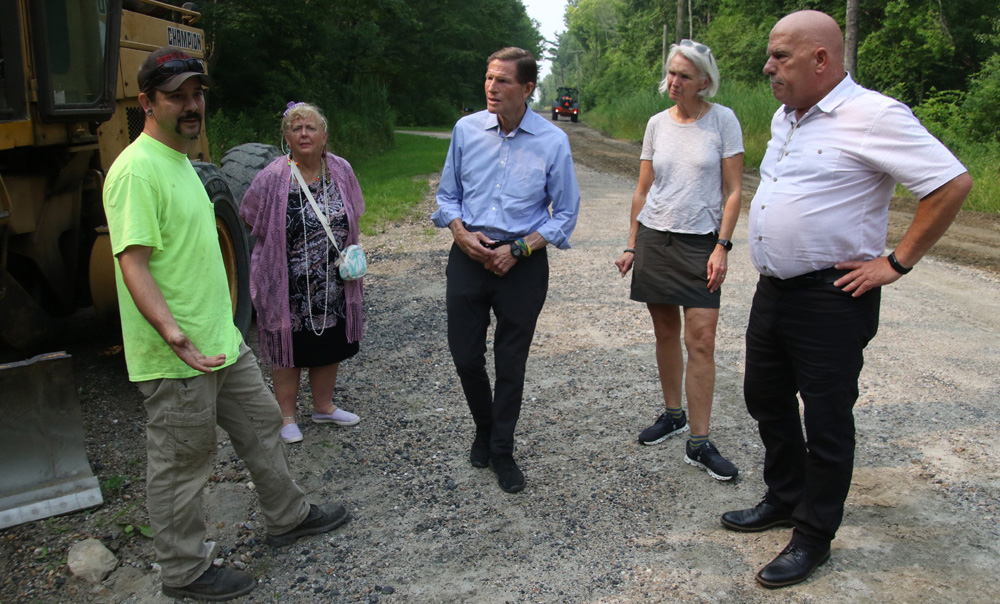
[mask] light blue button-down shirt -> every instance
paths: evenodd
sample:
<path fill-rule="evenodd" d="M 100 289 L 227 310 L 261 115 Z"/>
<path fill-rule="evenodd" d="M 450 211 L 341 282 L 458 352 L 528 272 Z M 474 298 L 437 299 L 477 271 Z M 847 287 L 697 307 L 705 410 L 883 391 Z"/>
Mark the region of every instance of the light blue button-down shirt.
<path fill-rule="evenodd" d="M 536 231 L 549 243 L 561 249 L 569 248 L 569 238 L 575 226 L 579 212 L 580 196 L 568 138 L 564 132 L 528 108 L 519 126 L 509 134 L 503 133 L 495 114 L 484 111 L 461 118 L 455 126 L 437 194 L 438 210 L 430 217 L 437 227 L 446 227 L 456 218 L 460 218 L 468 230 L 481 232 L 493 240 L 513 240 Z"/>

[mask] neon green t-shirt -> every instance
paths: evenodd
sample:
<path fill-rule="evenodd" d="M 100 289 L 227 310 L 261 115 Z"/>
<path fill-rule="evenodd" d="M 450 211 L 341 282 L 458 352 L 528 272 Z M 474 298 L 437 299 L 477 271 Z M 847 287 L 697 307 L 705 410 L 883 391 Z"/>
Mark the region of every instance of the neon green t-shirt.
<path fill-rule="evenodd" d="M 207 356 L 226 354 L 225 367 L 236 361 L 242 336 L 233 321 L 231 300 L 215 224 L 214 208 L 188 158 L 143 133 L 121 153 L 108 172 L 104 188 L 104 203 L 114 256 L 133 245 L 152 247 L 150 270 L 182 332 Z M 200 374 L 180 359 L 139 311 L 123 281 L 119 263 L 114 262 L 126 360 L 130 380 L 135 382 L 161 378 L 185 378 Z"/>

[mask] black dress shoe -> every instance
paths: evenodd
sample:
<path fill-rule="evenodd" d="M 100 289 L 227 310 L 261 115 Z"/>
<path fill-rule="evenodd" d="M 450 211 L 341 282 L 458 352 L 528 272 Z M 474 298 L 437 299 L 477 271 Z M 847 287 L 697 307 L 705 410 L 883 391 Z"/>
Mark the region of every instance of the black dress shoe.
<path fill-rule="evenodd" d="M 487 433 L 481 433 L 477 431 L 476 435 L 470 450 L 469 459 L 472 466 L 478 468 L 485 468 L 489 466 L 490 450 L 490 435 Z"/>
<path fill-rule="evenodd" d="M 497 477 L 498 483 L 503 490 L 509 493 L 515 493 L 524 489 L 525 485 L 525 479 L 523 474 L 517 465 L 512 455 L 508 454 L 504 455 L 495 455 L 491 456 L 489 461 L 491 466 Z"/>
<path fill-rule="evenodd" d="M 807 579 L 815 569 L 827 561 L 830 557 L 830 549 L 815 551 L 803 548 L 790 543 L 777 557 L 757 573 L 756 580 L 763 586 L 770 589 L 794 585 Z"/>
<path fill-rule="evenodd" d="M 764 499 L 753 508 L 727 512 L 722 515 L 721 522 L 727 529 L 743 532 L 758 532 L 780 526 L 792 527 L 791 512 Z"/>

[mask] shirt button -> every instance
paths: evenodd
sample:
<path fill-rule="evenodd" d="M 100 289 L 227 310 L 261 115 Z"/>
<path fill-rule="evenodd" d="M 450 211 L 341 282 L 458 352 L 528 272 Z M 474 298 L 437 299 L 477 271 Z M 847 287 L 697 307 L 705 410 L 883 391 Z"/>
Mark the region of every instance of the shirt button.
<path fill-rule="evenodd" d="M 500 165 L 503 166 L 505 165 L 505 161 L 500 161 Z"/>
<path fill-rule="evenodd" d="M 777 182 L 778 178 L 777 177 L 773 177 L 773 182 Z"/>
<path fill-rule="evenodd" d="M 496 188 L 498 189 L 500 188 L 500 184 L 496 184 Z"/>
<path fill-rule="evenodd" d="M 789 155 L 789 153 L 787 150 L 784 155 L 787 156 Z"/>
<path fill-rule="evenodd" d="M 819 154 L 822 154 L 823 150 L 822 152 L 822 149 L 820 149 L 816 152 Z"/>
<path fill-rule="evenodd" d="M 491 208 L 491 211 L 495 211 L 496 209 L 495 205 L 494 207 Z"/>
<path fill-rule="evenodd" d="M 759 242 L 760 241 L 762 240 L 762 236 L 758 236 L 757 238 Z"/>

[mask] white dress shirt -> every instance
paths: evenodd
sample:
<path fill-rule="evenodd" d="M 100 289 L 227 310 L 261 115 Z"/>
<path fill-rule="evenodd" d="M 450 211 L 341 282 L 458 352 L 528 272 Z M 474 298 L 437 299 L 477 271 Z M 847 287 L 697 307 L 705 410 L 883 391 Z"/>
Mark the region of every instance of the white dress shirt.
<path fill-rule="evenodd" d="M 883 254 L 887 232 L 889 203 L 897 181 L 921 199 L 967 170 L 949 150 L 922 126 L 907 106 L 898 101 L 859 86 L 848 76 L 825 97 L 796 121 L 794 109 L 783 106 L 774 114 L 771 126 L 772 136 L 760 168 L 761 182 L 752 201 L 748 220 L 750 259 L 761 274 L 785 279 L 830 267 L 841 261 L 870 260 Z"/>

